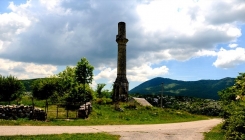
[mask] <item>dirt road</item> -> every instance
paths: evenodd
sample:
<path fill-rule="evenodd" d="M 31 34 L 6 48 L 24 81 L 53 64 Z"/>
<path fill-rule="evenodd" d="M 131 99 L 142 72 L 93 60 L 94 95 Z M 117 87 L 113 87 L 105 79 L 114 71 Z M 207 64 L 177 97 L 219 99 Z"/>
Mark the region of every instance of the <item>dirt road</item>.
<path fill-rule="evenodd" d="M 48 134 L 52 134 L 73 133 L 88 133 L 107 132 L 113 134 L 121 135 L 121 140 L 199 140 L 203 139 L 203 132 L 207 132 L 213 127 L 222 122 L 222 119 L 212 119 L 208 120 L 205 120 L 189 122 L 178 123 L 162 124 L 140 125 L 114 125 L 92 126 L 0 126 L 0 135 L 27 135 Z"/>

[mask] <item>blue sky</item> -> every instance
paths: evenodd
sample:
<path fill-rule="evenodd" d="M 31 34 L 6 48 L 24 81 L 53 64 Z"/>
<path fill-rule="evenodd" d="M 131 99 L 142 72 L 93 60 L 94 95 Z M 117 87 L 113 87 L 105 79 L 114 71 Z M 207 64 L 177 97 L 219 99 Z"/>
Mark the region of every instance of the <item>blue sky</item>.
<path fill-rule="evenodd" d="M 64 70 L 66 66 L 74 66 L 82 57 L 86 57 L 95 68 L 93 86 L 94 88 L 99 83 L 106 83 L 108 90 L 112 88 L 111 84 L 115 81 L 117 70 L 117 44 L 115 40 L 117 33 L 117 23 L 121 21 L 126 22 L 127 37 L 129 41 L 127 44 L 127 77 L 130 84 L 129 87 L 131 89 L 143 82 L 151 79 L 155 77 L 162 77 L 187 81 L 194 81 L 204 79 L 219 79 L 227 77 L 236 77 L 240 72 L 244 72 L 245 66 L 245 1 L 241 0 L 217 0 L 213 1 L 201 0 L 173 0 L 169 1 L 151 0 L 126 0 L 124 1 L 114 0 L 22 0 L 0 0 L 0 75 L 13 75 L 21 79 L 26 79 L 44 77 L 56 74 Z"/>

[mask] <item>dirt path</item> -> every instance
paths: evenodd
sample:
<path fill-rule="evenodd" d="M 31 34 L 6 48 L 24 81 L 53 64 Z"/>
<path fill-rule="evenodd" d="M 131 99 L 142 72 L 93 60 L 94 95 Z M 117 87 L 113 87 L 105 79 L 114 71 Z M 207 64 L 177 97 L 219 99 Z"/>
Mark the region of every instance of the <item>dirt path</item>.
<path fill-rule="evenodd" d="M 114 125 L 92 126 L 0 126 L 0 135 L 28 135 L 47 134 L 51 134 L 74 133 L 88 133 L 107 132 L 112 134 L 116 134 L 121 135 L 121 140 L 133 140 L 131 139 L 138 140 L 199 140 L 203 139 L 203 132 L 207 132 L 213 127 L 222 122 L 222 119 L 212 119 L 208 120 L 178 123 L 163 124 L 141 125 Z"/>

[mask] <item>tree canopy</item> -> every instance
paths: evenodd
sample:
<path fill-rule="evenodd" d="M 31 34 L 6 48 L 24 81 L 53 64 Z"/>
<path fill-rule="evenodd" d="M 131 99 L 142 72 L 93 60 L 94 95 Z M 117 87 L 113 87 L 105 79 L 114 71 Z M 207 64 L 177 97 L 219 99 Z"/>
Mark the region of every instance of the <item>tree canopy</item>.
<path fill-rule="evenodd" d="M 8 101 L 10 105 L 10 101 L 12 101 L 16 99 L 21 97 L 21 94 L 22 96 L 25 90 L 23 83 L 19 81 L 16 77 L 10 75 L 10 76 L 5 77 L 1 75 L 0 76 L 0 99 L 4 101 Z"/>
<path fill-rule="evenodd" d="M 91 99 L 88 93 L 88 91 L 86 91 L 86 84 L 88 84 L 92 83 L 93 77 L 93 72 L 94 68 L 93 66 L 89 64 L 88 60 L 86 58 L 82 58 L 77 64 L 75 71 L 76 82 L 77 81 L 80 85 L 79 84 L 79 88 L 82 83 L 83 85 L 83 89 L 80 88 L 79 92 L 83 94 L 83 101 L 85 102 Z"/>
<path fill-rule="evenodd" d="M 88 84 L 92 83 L 93 77 L 93 72 L 94 68 L 93 66 L 89 64 L 89 62 L 86 58 L 82 58 L 77 64 L 75 71 L 76 79 L 77 82 L 81 84 Z"/>
<path fill-rule="evenodd" d="M 244 130 L 245 122 L 245 73 L 240 73 L 238 77 L 235 80 L 235 84 L 232 86 L 226 89 L 219 92 L 220 97 L 221 97 L 223 113 L 222 115 L 225 120 L 224 123 L 223 127 L 225 130 L 225 134 L 227 139 L 232 139 L 236 140 L 245 139 L 245 128 Z"/>

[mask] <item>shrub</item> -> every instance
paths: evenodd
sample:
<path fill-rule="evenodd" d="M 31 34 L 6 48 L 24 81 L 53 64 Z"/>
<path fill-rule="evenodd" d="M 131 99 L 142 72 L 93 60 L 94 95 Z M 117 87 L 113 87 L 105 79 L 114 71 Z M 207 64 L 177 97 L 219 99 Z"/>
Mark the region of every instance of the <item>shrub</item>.
<path fill-rule="evenodd" d="M 102 105 L 107 104 L 111 104 L 112 103 L 112 99 L 108 98 L 97 98 L 96 101 L 96 103 Z"/>
<path fill-rule="evenodd" d="M 223 128 L 225 131 L 226 140 L 227 139 L 231 139 L 236 140 L 245 139 L 245 101 L 244 97 L 245 93 L 245 73 L 240 73 L 240 75 L 236 78 L 234 86 L 228 88 L 220 92 L 219 93 L 220 96 L 222 101 L 223 117 L 225 119 L 224 123 Z"/>

